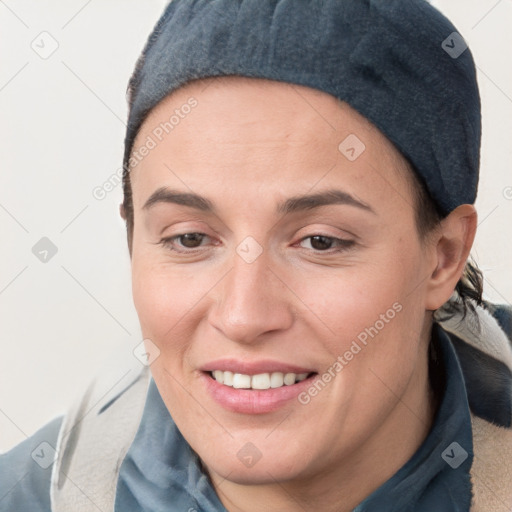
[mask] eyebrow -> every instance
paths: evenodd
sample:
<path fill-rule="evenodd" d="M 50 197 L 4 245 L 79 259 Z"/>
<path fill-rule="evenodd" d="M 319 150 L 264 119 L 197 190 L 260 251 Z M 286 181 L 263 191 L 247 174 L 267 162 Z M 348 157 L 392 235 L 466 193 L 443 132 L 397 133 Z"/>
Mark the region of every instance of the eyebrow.
<path fill-rule="evenodd" d="M 375 214 L 375 211 L 367 204 L 357 199 L 348 193 L 337 189 L 331 189 L 313 194 L 293 196 L 278 204 L 276 212 L 280 214 L 288 214 L 300 211 L 315 209 L 322 206 L 338 204 L 356 207 L 370 212 Z M 143 209 L 148 210 L 157 204 L 162 203 L 168 203 L 181 205 L 196 209 L 204 212 L 218 214 L 213 202 L 206 198 L 197 194 L 182 192 L 165 187 L 161 187 L 154 192 L 144 204 Z"/>

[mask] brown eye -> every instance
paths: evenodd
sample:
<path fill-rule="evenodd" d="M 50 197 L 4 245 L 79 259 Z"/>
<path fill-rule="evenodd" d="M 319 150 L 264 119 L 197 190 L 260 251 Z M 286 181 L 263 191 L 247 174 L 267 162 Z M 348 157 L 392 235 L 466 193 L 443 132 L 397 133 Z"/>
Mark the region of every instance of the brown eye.
<path fill-rule="evenodd" d="M 306 240 L 310 240 L 311 250 L 321 252 L 331 253 L 336 252 L 341 252 L 350 248 L 355 242 L 352 240 L 347 240 L 329 236 L 319 234 L 302 238 L 301 243 Z"/>
<path fill-rule="evenodd" d="M 185 253 L 188 252 L 193 252 L 193 250 L 201 247 L 201 243 L 205 237 L 209 238 L 206 234 L 197 232 L 190 232 L 177 235 L 160 240 L 159 244 L 172 251 Z M 190 248 L 190 251 L 186 250 Z"/>
<path fill-rule="evenodd" d="M 182 240 L 182 244 L 184 247 L 191 248 L 195 248 L 201 245 L 200 244 L 200 243 L 205 235 L 204 235 L 200 233 L 188 233 L 175 237 Z"/>
<path fill-rule="evenodd" d="M 310 236 L 311 242 L 311 246 L 316 250 L 323 250 L 330 249 L 334 240 L 330 237 L 326 237 L 321 235 L 316 235 L 311 237 Z"/>

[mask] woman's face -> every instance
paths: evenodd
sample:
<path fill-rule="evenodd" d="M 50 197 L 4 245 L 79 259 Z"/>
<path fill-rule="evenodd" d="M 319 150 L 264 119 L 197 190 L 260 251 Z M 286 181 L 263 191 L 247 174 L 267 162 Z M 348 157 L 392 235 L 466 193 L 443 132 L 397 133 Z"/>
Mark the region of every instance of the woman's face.
<path fill-rule="evenodd" d="M 426 330 L 424 323 L 429 298 L 426 280 L 433 270 L 433 253 L 418 239 L 411 186 L 399 164 L 400 156 L 384 136 L 353 109 L 324 93 L 304 87 L 255 79 L 227 78 L 191 83 L 164 100 L 146 119 L 133 147 L 137 160 L 131 174 L 134 208 L 134 227 L 132 257 L 134 301 L 150 352 L 159 353 L 150 369 L 165 403 L 181 432 L 212 473 L 238 483 L 263 483 L 307 479 L 344 464 L 381 456 L 416 437 L 426 380 Z"/>

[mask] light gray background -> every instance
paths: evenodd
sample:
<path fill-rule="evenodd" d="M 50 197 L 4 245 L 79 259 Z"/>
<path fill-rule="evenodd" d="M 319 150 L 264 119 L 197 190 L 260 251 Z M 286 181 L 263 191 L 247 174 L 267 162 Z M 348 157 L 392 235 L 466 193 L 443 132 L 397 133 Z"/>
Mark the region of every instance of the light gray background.
<path fill-rule="evenodd" d="M 0 238 L 0 452 L 5 451 L 63 412 L 120 344 L 134 348 L 142 339 L 131 297 L 130 269 L 124 225 L 117 212 L 123 195 L 120 185 L 99 202 L 91 192 L 115 174 L 121 164 L 126 114 L 125 92 L 129 76 L 146 39 L 166 3 L 162 0 L 78 0 L 68 1 L 0 0 Z M 481 220 L 473 254 L 485 274 L 485 297 L 500 303 L 512 301 L 512 273 L 509 268 L 512 242 L 512 142 L 512 68 L 509 57 L 512 46 L 512 0 L 439 0 L 432 2 L 451 19 L 470 46 L 477 64 L 483 107 L 482 172 L 477 206 Z M 49 237 L 59 251 L 44 264 L 32 253 L 32 248 L 43 237 Z M 43 54 L 58 43 L 58 49 L 45 60 L 34 49 Z"/>

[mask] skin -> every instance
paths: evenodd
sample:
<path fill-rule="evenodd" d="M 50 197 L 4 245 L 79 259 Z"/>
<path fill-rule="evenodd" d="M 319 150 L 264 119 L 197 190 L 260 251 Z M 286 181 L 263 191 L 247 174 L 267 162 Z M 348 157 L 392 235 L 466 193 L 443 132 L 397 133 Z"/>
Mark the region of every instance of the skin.
<path fill-rule="evenodd" d="M 420 239 L 415 222 L 410 174 L 400 154 L 381 132 L 349 106 L 327 94 L 309 88 L 263 80 L 233 77 L 193 82 L 172 93 L 151 112 L 140 129 L 133 149 L 140 148 L 155 127 L 193 96 L 198 104 L 131 172 L 135 218 L 132 251 L 133 297 L 144 336 L 161 350 L 150 369 L 162 397 L 180 431 L 200 457 L 224 506 L 231 512 L 312 510 L 349 511 L 387 480 L 414 454 L 431 427 L 435 406 L 427 375 L 427 352 L 433 311 L 449 299 L 463 270 L 475 234 L 476 213 L 472 205 L 461 205 L 425 240 Z M 272 359 L 314 369 L 322 375 L 362 332 L 372 325 L 397 302 L 403 308 L 306 406 L 294 399 L 274 412 L 254 415 L 225 410 L 206 393 L 198 369 L 209 361 L 227 356 L 246 361 Z M 341 189 L 371 207 L 372 211 L 350 205 L 330 205 L 285 215 L 276 213 L 276 204 L 291 196 L 322 191 L 329 188 Z M 182 205 L 159 203 L 146 210 L 142 207 L 152 193 L 163 186 L 199 194 L 214 202 L 217 214 L 210 214 Z M 349 161 L 337 147 L 350 134 L 355 134 L 367 147 L 355 161 Z M 249 235 L 255 239 L 264 251 L 250 264 L 240 257 L 235 248 Z M 262 457 L 252 468 L 242 464 L 236 454 L 248 441 L 257 447 Z M 207 234 L 193 245 L 181 238 L 166 246 L 159 240 L 187 232 Z M 320 235 L 353 241 L 340 252 L 332 238 L 323 246 L 309 237 Z M 171 251 L 170 246 L 189 253 Z"/>

